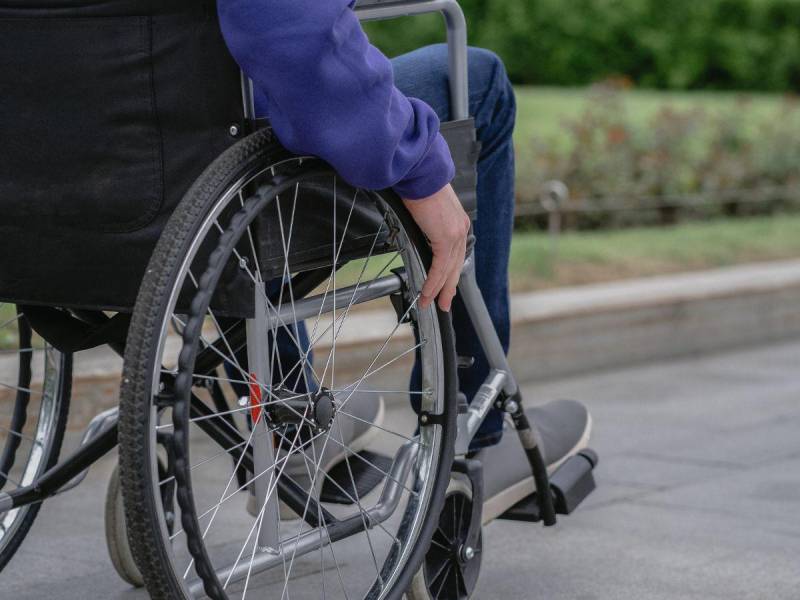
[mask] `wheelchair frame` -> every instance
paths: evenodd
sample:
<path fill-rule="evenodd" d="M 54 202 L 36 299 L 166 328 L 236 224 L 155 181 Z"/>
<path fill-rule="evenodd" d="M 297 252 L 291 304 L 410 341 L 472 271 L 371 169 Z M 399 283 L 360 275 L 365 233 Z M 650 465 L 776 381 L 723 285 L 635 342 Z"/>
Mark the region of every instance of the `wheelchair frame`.
<path fill-rule="evenodd" d="M 458 290 L 490 365 L 490 372 L 482 386 L 458 417 L 458 430 L 455 451 L 457 458 L 467 454 L 470 442 L 492 407 L 503 410 L 511 416 L 529 461 L 538 490 L 550 489 L 547 471 L 538 442 L 538 436 L 523 411 L 519 386 L 512 372 L 477 285 L 474 262 L 474 250 L 470 250 L 462 272 Z M 467 31 L 464 14 L 456 0 L 360 0 L 355 9 L 360 20 L 379 20 L 437 12 L 443 15 L 446 27 L 449 59 L 452 120 L 469 119 L 468 98 Z M 90 466 L 117 445 L 118 407 L 97 415 L 89 425 L 78 448 L 31 484 L 0 495 L 0 513 L 40 501 L 78 486 L 86 475 Z M 285 307 L 276 315 L 257 314 L 247 321 L 247 329 L 265 330 L 269 319 L 303 319 L 317 314 L 323 304 L 344 307 L 350 302 L 356 304 L 401 291 L 403 283 L 398 275 L 383 277 L 369 294 L 362 294 L 352 302 L 353 289 L 343 289 L 332 298 L 320 301 L 320 296 L 299 301 L 294 308 Z M 328 543 L 347 537 L 367 526 L 363 519 L 338 521 L 306 493 L 287 482 L 278 481 L 279 498 L 291 507 L 301 507 L 310 501 L 309 524 L 319 514 L 325 516 L 330 534 Z M 230 431 L 212 419 L 204 420 L 202 428 L 214 441 L 225 447 L 233 442 Z M 556 523 L 552 494 L 537 494 L 538 514 L 546 526 Z M 252 82 L 242 75 L 242 92 L 245 118 L 252 121 L 255 117 Z M 376 522 L 388 518 L 398 503 L 389 484 L 381 496 L 381 514 L 374 514 Z M 270 444 L 264 443 L 253 449 L 253 459 L 262 471 L 274 458 Z M 266 341 L 257 336 L 247 336 L 260 343 L 248 343 L 248 355 L 257 356 L 265 351 Z M 406 452 L 405 460 L 396 460 L 396 478 L 407 472 L 414 452 Z M 318 548 L 325 540 L 316 539 L 298 543 L 307 547 L 294 549 L 298 555 Z M 193 402 L 192 409 L 201 415 L 212 410 L 199 401 Z M 276 532 L 264 531 L 262 545 L 270 546 Z M 422 423 L 435 422 L 437 416 L 424 413 L 419 416 Z M 271 558 L 265 553 L 261 567 L 269 566 Z M 122 346 L 111 343 L 111 348 L 121 356 Z M 468 460 L 455 469 L 469 470 Z M 257 373 L 258 380 L 269 380 L 265 374 Z M 277 511 L 277 498 L 272 494 L 272 501 Z"/>

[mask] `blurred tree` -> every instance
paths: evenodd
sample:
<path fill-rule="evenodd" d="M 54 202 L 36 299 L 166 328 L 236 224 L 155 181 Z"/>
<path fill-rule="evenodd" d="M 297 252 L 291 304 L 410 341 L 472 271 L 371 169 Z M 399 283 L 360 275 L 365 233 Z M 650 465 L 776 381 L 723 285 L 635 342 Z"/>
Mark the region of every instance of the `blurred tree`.
<path fill-rule="evenodd" d="M 569 85 L 583 85 L 612 77 L 624 77 L 641 86 L 676 89 L 719 89 L 800 90 L 800 0 L 571 0 L 461 0 L 469 21 L 471 43 L 493 49 L 503 57 L 513 80 L 518 83 Z M 440 17 L 428 16 L 367 25 L 371 38 L 389 54 L 395 54 L 445 39 Z"/>

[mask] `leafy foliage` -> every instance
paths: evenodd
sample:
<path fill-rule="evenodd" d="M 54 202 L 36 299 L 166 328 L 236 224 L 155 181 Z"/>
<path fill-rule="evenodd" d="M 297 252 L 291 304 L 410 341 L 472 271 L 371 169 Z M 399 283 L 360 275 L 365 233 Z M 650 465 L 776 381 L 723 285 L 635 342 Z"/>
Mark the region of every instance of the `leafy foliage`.
<path fill-rule="evenodd" d="M 756 111 L 745 97 L 725 109 L 710 112 L 696 106 L 676 107 L 665 104 L 646 119 L 635 118 L 627 108 L 625 92 L 606 86 L 595 86 L 589 94 L 586 110 L 566 120 L 548 136 L 531 139 L 518 139 L 518 201 L 523 204 L 535 202 L 546 181 L 562 180 L 570 190 L 573 216 L 566 225 L 587 228 L 648 223 L 673 223 L 678 217 L 767 213 L 799 206 L 800 193 L 800 103 L 789 96 L 768 111 Z M 559 138 L 569 140 L 567 147 L 557 144 Z"/>
<path fill-rule="evenodd" d="M 800 0 L 570 0 L 461 0 L 470 28 L 471 43 L 492 49 L 502 55 L 514 83 L 582 85 L 610 78 L 626 78 L 638 86 L 674 89 L 800 90 Z M 391 55 L 431 43 L 443 41 L 443 28 L 439 16 L 427 16 L 367 25 L 371 39 Z"/>

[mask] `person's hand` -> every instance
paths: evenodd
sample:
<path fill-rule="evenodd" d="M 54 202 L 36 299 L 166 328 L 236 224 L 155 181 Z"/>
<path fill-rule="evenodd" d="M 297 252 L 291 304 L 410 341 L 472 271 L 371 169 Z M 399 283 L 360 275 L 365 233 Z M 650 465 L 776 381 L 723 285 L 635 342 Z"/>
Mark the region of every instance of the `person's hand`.
<path fill-rule="evenodd" d="M 426 198 L 415 200 L 403 200 L 410 214 L 430 242 L 433 254 L 432 264 L 421 293 L 420 306 L 426 309 L 437 297 L 439 307 L 444 311 L 450 310 L 465 259 L 467 242 L 470 226 L 470 219 L 464 210 L 452 186 L 448 184 L 438 192 Z"/>

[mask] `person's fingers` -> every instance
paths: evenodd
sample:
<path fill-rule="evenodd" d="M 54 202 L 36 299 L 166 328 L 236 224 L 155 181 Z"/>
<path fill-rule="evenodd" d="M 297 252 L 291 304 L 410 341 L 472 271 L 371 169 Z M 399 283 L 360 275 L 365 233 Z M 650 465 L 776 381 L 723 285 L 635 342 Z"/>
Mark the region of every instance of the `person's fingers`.
<path fill-rule="evenodd" d="M 441 310 L 448 312 L 451 310 L 453 300 L 457 292 L 457 286 L 459 282 L 466 255 L 466 242 L 464 241 L 459 245 L 457 250 L 452 255 L 452 259 L 449 268 L 449 274 L 438 296 L 438 304 Z"/>
<path fill-rule="evenodd" d="M 432 263 L 421 293 L 420 308 L 427 308 L 434 301 L 445 282 L 449 273 L 448 269 L 452 252 L 452 246 L 445 249 L 439 247 L 434 250 Z"/>
<path fill-rule="evenodd" d="M 438 297 L 440 309 L 449 310 L 454 296 L 465 256 L 466 240 L 470 225 L 470 218 L 464 211 L 452 187 L 448 185 L 427 198 L 416 200 L 404 200 L 404 204 L 430 244 L 433 254 L 432 262 L 420 294 L 419 306 L 427 309 Z"/>

